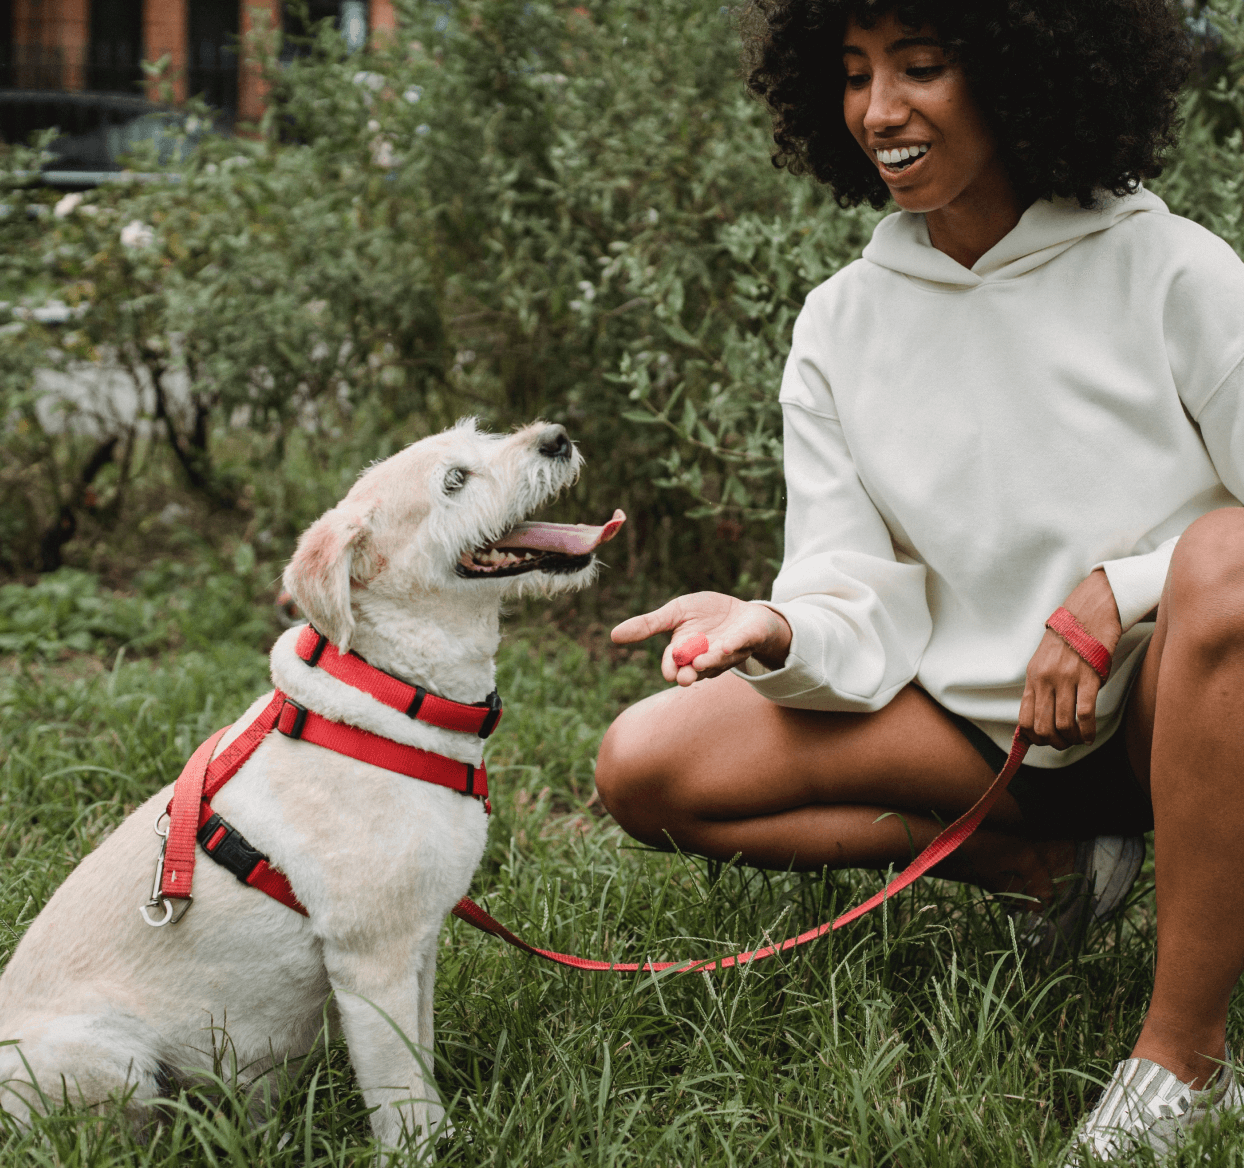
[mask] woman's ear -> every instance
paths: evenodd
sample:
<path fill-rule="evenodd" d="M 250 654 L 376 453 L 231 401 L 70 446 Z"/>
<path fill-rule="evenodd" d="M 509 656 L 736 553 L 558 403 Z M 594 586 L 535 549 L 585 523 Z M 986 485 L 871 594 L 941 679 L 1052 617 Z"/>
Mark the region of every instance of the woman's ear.
<path fill-rule="evenodd" d="M 343 654 L 348 651 L 355 624 L 351 608 L 350 593 L 352 581 L 367 583 L 376 568 L 371 525 L 372 508 L 359 508 L 346 501 L 325 513 L 301 535 L 294 554 L 283 574 L 284 585 L 315 627 L 332 641 Z"/>

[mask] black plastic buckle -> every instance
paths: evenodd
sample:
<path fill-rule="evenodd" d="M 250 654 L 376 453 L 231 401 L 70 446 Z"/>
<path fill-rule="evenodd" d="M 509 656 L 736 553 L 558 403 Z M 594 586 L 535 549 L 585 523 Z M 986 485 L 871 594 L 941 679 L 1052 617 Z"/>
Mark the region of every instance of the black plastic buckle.
<path fill-rule="evenodd" d="M 467 779 L 464 793 L 468 795 L 474 795 L 474 790 L 475 776 L 476 768 L 471 764 L 466 764 L 467 768 Z"/>
<path fill-rule="evenodd" d="M 307 708 L 287 697 L 278 718 L 276 728 L 284 735 L 295 740 L 301 738 L 305 725 L 308 712 Z M 283 725 L 286 707 L 293 707 L 296 712 L 294 720 L 290 729 L 286 730 Z"/>
<path fill-rule="evenodd" d="M 258 865 L 268 857 L 250 845 L 243 836 L 217 813 L 213 814 L 199 830 L 196 838 L 208 856 L 232 873 L 240 882 L 245 883 Z M 209 846 L 222 829 L 224 833 Z"/>
<path fill-rule="evenodd" d="M 479 706 L 486 706 L 489 712 L 485 717 L 478 732 L 478 738 L 487 739 L 494 731 L 502 715 L 502 704 L 498 692 L 494 689 L 482 703 L 475 703 Z"/>
<path fill-rule="evenodd" d="M 317 630 L 312 630 L 317 632 L 318 640 L 310 656 L 304 660 L 309 667 L 315 667 L 323 653 L 328 643 L 328 638 Z"/>
<path fill-rule="evenodd" d="M 415 686 L 415 695 L 406 711 L 406 715 L 410 718 L 417 718 L 418 712 L 427 695 L 426 690 L 420 686 Z"/>

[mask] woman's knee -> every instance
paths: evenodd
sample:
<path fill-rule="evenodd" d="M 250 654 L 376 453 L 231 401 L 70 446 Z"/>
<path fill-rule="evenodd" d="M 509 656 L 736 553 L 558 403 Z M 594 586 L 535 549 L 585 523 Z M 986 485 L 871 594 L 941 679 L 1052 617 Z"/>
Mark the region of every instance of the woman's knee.
<path fill-rule="evenodd" d="M 1196 520 L 1182 535 L 1172 557 L 1165 598 L 1172 632 L 1215 656 L 1244 648 L 1244 508 L 1231 507 L 1210 512 Z"/>
<path fill-rule="evenodd" d="M 599 750 L 595 774 L 596 787 L 602 804 L 630 834 L 643 838 L 651 833 L 651 820 L 662 804 L 661 796 L 668 782 L 662 750 L 644 710 L 653 699 L 647 699 L 623 712 L 608 729 Z"/>

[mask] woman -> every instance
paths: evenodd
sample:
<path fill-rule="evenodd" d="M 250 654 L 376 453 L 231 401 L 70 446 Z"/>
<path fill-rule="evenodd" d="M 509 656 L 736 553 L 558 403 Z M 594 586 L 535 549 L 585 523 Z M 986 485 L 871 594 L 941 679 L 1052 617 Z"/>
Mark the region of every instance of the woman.
<path fill-rule="evenodd" d="M 1103 918 L 1123 901 L 1143 858 L 1143 832 L 1154 826 L 1159 941 L 1153 995 L 1137 1044 L 1074 1142 L 1106 1155 L 1141 1143 L 1162 1150 L 1212 1108 L 1244 1105 L 1226 1058 L 1226 1004 L 1244 965 L 1244 815 L 1237 761 L 1244 749 L 1244 383 L 1244 266 L 1223 241 L 1169 212 L 1139 181 L 1159 172 L 1188 58 L 1180 22 L 1163 0 L 887 3 L 883 0 L 756 0 L 751 85 L 773 112 L 779 163 L 829 183 L 843 206 L 893 198 L 901 210 L 880 223 L 863 257 L 811 293 L 797 322 L 782 388 L 788 501 L 785 559 L 769 604 L 700 592 L 615 628 L 615 642 L 704 634 L 709 649 L 679 668 L 667 647 L 662 671 L 680 686 L 624 712 L 604 739 L 596 777 L 602 800 L 628 831 L 645 842 L 776 868 L 898 867 L 980 796 L 1017 724 L 1033 746 L 1024 769 L 944 874 L 1036 898 L 1064 932 L 1082 911 Z M 1062 605 L 1114 655 L 1106 684 L 1044 621 Z M 1070 876 L 1089 889 L 1073 903 L 1056 891 Z"/>

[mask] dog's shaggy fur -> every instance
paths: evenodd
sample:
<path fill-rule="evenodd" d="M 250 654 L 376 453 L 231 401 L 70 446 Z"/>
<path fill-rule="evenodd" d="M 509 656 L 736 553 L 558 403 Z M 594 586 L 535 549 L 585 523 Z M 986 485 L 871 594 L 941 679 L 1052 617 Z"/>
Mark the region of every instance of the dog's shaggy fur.
<path fill-rule="evenodd" d="M 21 1117 L 47 1100 L 95 1104 L 127 1094 L 136 1119 L 173 1077 L 184 1082 L 218 1064 L 227 1032 L 227 1058 L 249 1078 L 310 1049 L 325 1010 L 342 1031 L 379 1140 L 395 1146 L 405 1131 L 433 1133 L 444 1116 L 430 1075 L 436 940 L 446 912 L 464 895 L 484 849 L 488 821 L 478 800 L 272 733 L 213 801 L 213 806 L 288 877 L 310 916 L 299 915 L 199 855 L 192 908 L 178 925 L 150 929 L 137 912 L 149 893 L 159 842 L 152 828 L 171 798 L 171 786 L 157 793 L 78 866 L 33 922 L 0 980 L 0 1038 L 19 1041 L 0 1049 L 0 1103 Z M 286 586 L 320 632 L 380 668 L 458 702 L 478 703 L 492 690 L 501 604 L 525 593 L 549 594 L 585 585 L 595 569 L 586 556 L 513 575 L 462 574 L 472 551 L 486 547 L 576 478 L 581 459 L 560 428 L 537 423 L 506 437 L 485 435 L 468 422 L 417 443 L 365 472 L 343 501 L 304 532 L 285 574 Z M 297 658 L 294 628 L 271 651 L 272 680 L 290 697 L 324 716 L 475 765 L 481 763 L 481 739 L 416 722 Z M 266 694 L 245 712 L 217 749 L 219 753 L 269 702 Z"/>

